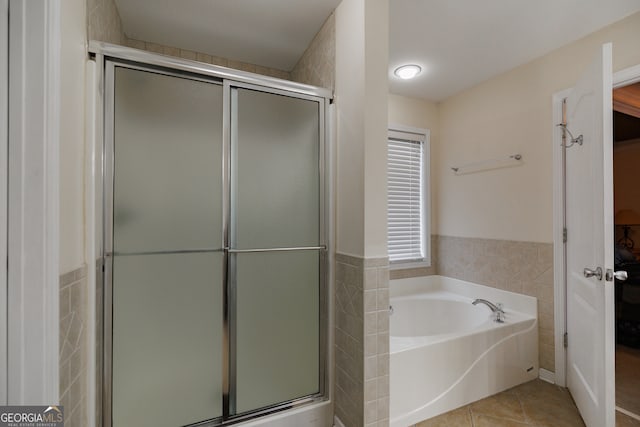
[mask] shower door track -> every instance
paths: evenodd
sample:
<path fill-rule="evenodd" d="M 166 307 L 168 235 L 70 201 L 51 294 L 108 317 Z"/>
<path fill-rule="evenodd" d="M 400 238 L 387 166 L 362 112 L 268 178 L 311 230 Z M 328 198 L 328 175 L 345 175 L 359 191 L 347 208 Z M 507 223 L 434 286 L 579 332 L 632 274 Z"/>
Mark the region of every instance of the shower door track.
<path fill-rule="evenodd" d="M 210 253 L 223 253 L 223 326 L 224 332 L 223 361 L 222 416 L 194 423 L 188 426 L 220 426 L 238 423 L 310 404 L 329 400 L 329 362 L 330 336 L 329 329 L 330 284 L 333 248 L 328 237 L 331 229 L 330 197 L 331 181 L 327 173 L 330 156 L 327 119 L 331 92 L 325 89 L 182 59 L 174 58 L 105 43 L 91 41 L 88 48 L 101 66 L 101 91 L 103 95 L 103 136 L 101 153 L 102 187 L 102 253 L 100 260 L 102 294 L 103 346 L 102 358 L 99 364 L 102 368 L 102 399 L 101 418 L 104 427 L 112 427 L 112 383 L 113 301 L 112 289 L 114 256 Z M 224 86 L 223 131 L 223 219 L 223 247 L 131 252 L 112 251 L 113 246 L 114 114 L 114 70 L 116 66 L 201 81 Z M 241 249 L 229 247 L 230 237 L 229 220 L 231 216 L 229 184 L 230 150 L 230 135 L 229 86 L 236 88 L 247 88 L 275 94 L 316 101 L 319 105 L 319 165 L 320 223 L 319 230 L 320 244 L 316 246 Z M 234 332 L 230 320 L 230 298 L 235 298 L 229 285 L 234 279 L 228 275 L 234 271 L 230 255 L 235 254 L 290 251 L 317 251 L 319 255 L 319 392 L 233 415 L 229 409 L 235 409 L 235 365 Z"/>

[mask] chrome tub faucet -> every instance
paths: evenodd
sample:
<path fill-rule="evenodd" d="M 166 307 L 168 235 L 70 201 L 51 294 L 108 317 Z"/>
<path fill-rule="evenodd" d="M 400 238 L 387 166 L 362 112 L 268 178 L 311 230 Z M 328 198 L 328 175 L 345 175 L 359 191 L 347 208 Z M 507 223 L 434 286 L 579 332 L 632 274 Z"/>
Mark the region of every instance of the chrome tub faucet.
<path fill-rule="evenodd" d="M 504 323 L 504 319 L 505 313 L 503 309 L 503 304 L 501 303 L 494 304 L 487 300 L 483 299 L 475 299 L 471 304 L 476 305 L 479 303 L 485 304 L 487 306 L 491 309 L 495 316 L 493 321 L 500 323 Z"/>

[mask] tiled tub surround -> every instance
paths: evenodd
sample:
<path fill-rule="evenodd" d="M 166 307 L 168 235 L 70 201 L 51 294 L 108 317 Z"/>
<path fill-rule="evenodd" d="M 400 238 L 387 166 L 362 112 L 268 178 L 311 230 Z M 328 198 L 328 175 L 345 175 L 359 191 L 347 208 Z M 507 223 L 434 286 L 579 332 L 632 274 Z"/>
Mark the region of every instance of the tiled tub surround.
<path fill-rule="evenodd" d="M 387 427 L 389 415 L 389 273 L 387 259 L 366 259 L 340 254 L 336 254 L 335 335 L 335 414 L 346 427 L 374 426 Z"/>
<path fill-rule="evenodd" d="M 483 285 L 536 297 L 538 301 L 539 343 L 540 367 L 549 371 L 555 371 L 554 327 L 554 283 L 553 260 L 553 244 L 548 243 L 525 242 L 441 236 L 437 237 L 437 261 L 436 268 L 439 275 L 460 279 Z"/>
<path fill-rule="evenodd" d="M 436 274 L 535 297 L 538 299 L 539 344 L 539 367 L 551 371 L 555 371 L 554 318 L 553 244 L 549 243 L 525 242 L 502 240 L 457 237 L 434 235 L 431 240 L 432 264 L 436 268 L 413 270 L 396 270 L 391 272 L 391 279 Z"/>
<path fill-rule="evenodd" d="M 468 282 L 441 276 L 428 276 L 391 281 L 390 291 L 394 313 L 391 317 L 391 346 L 390 363 L 391 385 L 391 427 L 405 427 L 536 378 L 538 374 L 538 343 L 535 298 Z M 504 303 L 504 322 L 496 323 L 494 314 L 484 304 L 472 305 L 472 301 L 477 298 Z"/>
<path fill-rule="evenodd" d="M 65 409 L 65 427 L 80 427 L 88 425 L 87 403 L 87 357 L 88 353 L 87 340 L 87 268 L 83 267 L 60 276 L 60 331 L 59 344 L 60 348 L 59 367 L 60 385 L 59 383 L 60 403 Z"/>

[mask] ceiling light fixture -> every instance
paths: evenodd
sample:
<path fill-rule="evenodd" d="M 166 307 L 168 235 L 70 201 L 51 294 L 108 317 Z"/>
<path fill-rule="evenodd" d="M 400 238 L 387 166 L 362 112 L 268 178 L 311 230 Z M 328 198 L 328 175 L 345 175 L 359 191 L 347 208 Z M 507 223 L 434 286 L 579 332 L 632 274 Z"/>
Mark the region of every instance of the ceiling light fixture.
<path fill-rule="evenodd" d="M 398 77 L 405 80 L 414 78 L 422 71 L 421 67 L 417 65 L 413 64 L 405 65 L 399 67 L 395 69 L 394 74 Z"/>

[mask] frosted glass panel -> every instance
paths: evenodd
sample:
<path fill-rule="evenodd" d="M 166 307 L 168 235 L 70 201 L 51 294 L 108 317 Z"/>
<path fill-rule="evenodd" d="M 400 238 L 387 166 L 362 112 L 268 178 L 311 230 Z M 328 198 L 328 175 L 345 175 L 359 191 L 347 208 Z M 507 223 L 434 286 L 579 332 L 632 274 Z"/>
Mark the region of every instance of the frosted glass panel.
<path fill-rule="evenodd" d="M 319 240 L 319 106 L 317 102 L 242 89 L 238 89 L 234 96 L 237 110 L 237 123 L 233 125 L 232 152 L 232 197 L 236 216 L 233 220 L 234 243 L 237 248 L 258 248 L 316 246 Z"/>
<path fill-rule="evenodd" d="M 198 254 L 127 256 L 114 257 L 113 277 L 113 427 L 137 427 L 175 427 L 221 416 L 222 390 L 222 254 Z"/>
<path fill-rule="evenodd" d="M 319 390 L 319 256 L 318 251 L 298 251 L 292 252 L 253 253 L 237 254 L 237 390 L 236 409 L 240 413 L 315 393 Z"/>
<path fill-rule="evenodd" d="M 222 161 L 222 87 L 219 85 L 124 68 L 115 68 L 114 172 L 114 252 L 130 252 L 222 247 L 221 219 Z"/>

